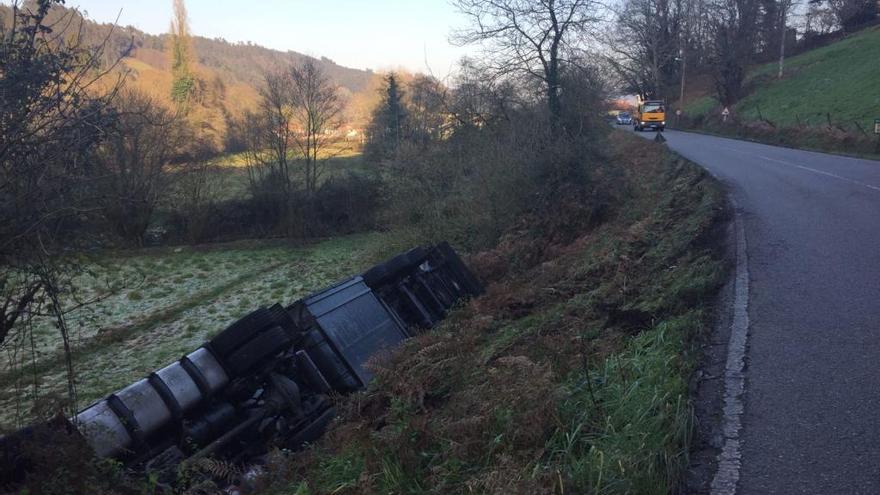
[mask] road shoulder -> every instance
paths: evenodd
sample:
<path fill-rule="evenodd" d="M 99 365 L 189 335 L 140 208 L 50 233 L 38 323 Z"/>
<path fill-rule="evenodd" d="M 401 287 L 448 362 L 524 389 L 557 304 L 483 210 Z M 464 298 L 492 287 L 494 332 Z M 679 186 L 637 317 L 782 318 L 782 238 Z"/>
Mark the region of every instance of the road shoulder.
<path fill-rule="evenodd" d="M 702 335 L 696 344 L 700 351 L 699 364 L 689 383 L 689 390 L 693 411 L 694 424 L 689 463 L 683 485 L 679 491 L 683 494 L 710 494 L 712 482 L 718 467 L 718 458 L 724 443 L 723 424 L 724 418 L 725 371 L 733 317 L 735 296 L 737 243 L 734 207 L 728 202 L 724 221 L 718 227 L 718 238 L 724 245 L 724 260 L 729 270 L 729 276 L 713 304 L 715 315 L 711 331 Z"/>

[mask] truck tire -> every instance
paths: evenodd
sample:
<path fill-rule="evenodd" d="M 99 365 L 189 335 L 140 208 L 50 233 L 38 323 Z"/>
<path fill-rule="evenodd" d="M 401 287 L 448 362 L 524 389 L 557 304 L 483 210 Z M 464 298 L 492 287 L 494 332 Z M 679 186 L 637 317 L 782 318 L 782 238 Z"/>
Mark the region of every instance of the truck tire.
<path fill-rule="evenodd" d="M 413 269 L 419 265 L 426 255 L 426 251 L 421 246 L 410 250 L 372 268 L 362 275 L 364 281 L 367 286 L 374 289 L 391 281 L 399 277 L 406 272 Z"/>
<path fill-rule="evenodd" d="M 227 357 L 227 362 L 234 376 L 241 376 L 266 359 L 278 353 L 292 344 L 290 338 L 287 333 L 283 328 L 277 326 L 259 334 L 247 343 Z"/>
<path fill-rule="evenodd" d="M 237 348 L 241 346 L 254 337 L 257 333 L 266 328 L 277 324 L 275 321 L 276 317 L 267 308 L 259 308 L 238 320 L 212 339 L 210 342 L 212 349 L 220 356 L 224 357 L 228 355 Z"/>
<path fill-rule="evenodd" d="M 362 275 L 365 284 L 370 288 L 375 289 L 380 286 L 390 278 L 390 273 L 384 263 L 371 268 Z"/>

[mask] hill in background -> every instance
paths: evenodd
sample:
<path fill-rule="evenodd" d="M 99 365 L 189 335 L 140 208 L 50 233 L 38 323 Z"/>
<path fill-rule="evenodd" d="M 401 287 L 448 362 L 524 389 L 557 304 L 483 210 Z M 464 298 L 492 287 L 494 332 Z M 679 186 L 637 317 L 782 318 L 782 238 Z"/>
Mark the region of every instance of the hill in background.
<path fill-rule="evenodd" d="M 257 107 L 264 72 L 313 59 L 339 88 L 341 95 L 348 104 L 346 115 L 347 127 L 363 128 L 373 103 L 378 99 L 376 93 L 382 77 L 377 73 L 344 67 L 325 57 L 316 58 L 292 51 L 278 51 L 250 43 L 233 43 L 225 40 L 192 36 L 192 43 L 195 53 L 197 84 L 191 118 L 201 126 L 201 131 L 219 147 L 223 142 L 230 120 Z M 111 76 L 125 74 L 127 86 L 145 93 L 168 106 L 172 106 L 171 91 L 173 77 L 171 72 L 169 55 L 166 51 L 169 34 L 152 35 L 130 26 L 125 27 L 91 21 L 74 9 L 57 7 L 50 13 L 50 20 L 56 32 L 74 33 L 80 30 L 83 42 L 90 46 L 105 45 L 102 60 L 104 67 L 114 67 Z M 0 4 L 0 25 L 9 26 L 12 13 L 11 8 Z"/>

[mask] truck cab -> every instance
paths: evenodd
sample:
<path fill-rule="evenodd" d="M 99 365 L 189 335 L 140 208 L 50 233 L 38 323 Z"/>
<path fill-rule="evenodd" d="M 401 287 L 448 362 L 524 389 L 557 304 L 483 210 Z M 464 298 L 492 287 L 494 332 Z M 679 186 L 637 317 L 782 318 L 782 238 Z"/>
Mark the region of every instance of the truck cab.
<path fill-rule="evenodd" d="M 665 102 L 661 100 L 647 100 L 640 103 L 633 117 L 633 125 L 635 131 L 642 131 L 648 128 L 660 131 L 664 131 L 666 122 L 665 113 Z"/>

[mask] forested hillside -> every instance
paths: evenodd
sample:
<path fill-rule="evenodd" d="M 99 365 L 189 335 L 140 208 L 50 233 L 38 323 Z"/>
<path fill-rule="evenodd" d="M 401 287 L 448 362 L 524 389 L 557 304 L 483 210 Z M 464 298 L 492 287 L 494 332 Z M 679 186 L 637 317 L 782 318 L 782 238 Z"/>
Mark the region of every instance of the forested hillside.
<path fill-rule="evenodd" d="M 310 58 L 340 88 L 340 95 L 347 103 L 346 121 L 354 127 L 362 127 L 368 116 L 363 99 L 372 101 L 380 77 L 372 72 L 344 67 L 324 57 L 317 59 L 293 51 L 281 52 L 250 43 L 235 43 L 222 39 L 209 39 L 195 35 L 191 39 L 195 64 L 194 119 L 200 121 L 203 129 L 219 143 L 224 139 L 230 119 L 256 107 L 266 71 L 297 64 Z M 103 46 L 100 65 L 111 70 L 108 80 L 124 73 L 127 86 L 147 94 L 159 102 L 170 106 L 172 102 L 171 91 L 173 77 L 168 49 L 170 34 L 149 34 L 130 26 L 120 26 L 92 21 L 73 9 L 55 6 L 49 14 L 49 24 L 53 30 L 71 36 L 78 31 L 84 46 Z M 12 18 L 11 7 L 0 4 L 0 24 L 8 28 Z"/>

